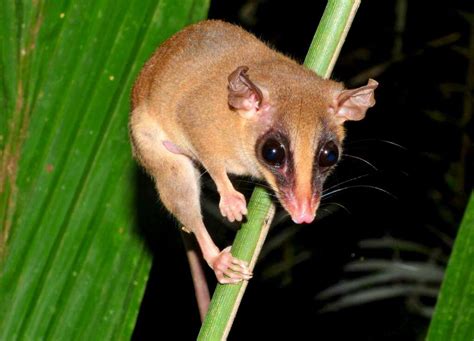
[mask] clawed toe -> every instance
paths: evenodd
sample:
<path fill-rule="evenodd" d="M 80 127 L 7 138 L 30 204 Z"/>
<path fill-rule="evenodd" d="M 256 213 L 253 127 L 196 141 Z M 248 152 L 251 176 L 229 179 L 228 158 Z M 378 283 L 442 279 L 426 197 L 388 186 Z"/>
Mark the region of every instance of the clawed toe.
<path fill-rule="evenodd" d="M 222 194 L 221 195 L 221 199 L 219 205 L 222 215 L 227 218 L 230 222 L 239 221 L 243 220 L 243 216 L 247 214 L 247 210 L 245 197 L 240 193 L 236 191 Z"/>
<path fill-rule="evenodd" d="M 252 273 L 248 267 L 248 263 L 244 261 L 238 259 L 232 256 L 230 252 L 230 246 L 222 251 L 216 259 L 213 264 L 213 268 L 219 283 L 224 284 L 238 283 L 244 280 L 248 280 L 252 278 Z"/>

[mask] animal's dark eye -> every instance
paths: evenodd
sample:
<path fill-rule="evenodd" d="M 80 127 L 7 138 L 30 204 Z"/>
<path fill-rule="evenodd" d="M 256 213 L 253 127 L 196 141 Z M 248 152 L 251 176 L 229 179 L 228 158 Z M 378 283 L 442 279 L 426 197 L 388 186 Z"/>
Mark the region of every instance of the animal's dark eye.
<path fill-rule="evenodd" d="M 339 151 L 337 145 L 332 141 L 328 141 L 330 142 L 325 143 L 319 152 L 318 163 L 320 167 L 330 167 L 336 164 L 339 158 Z"/>
<path fill-rule="evenodd" d="M 282 143 L 273 138 L 269 138 L 263 145 L 261 151 L 261 155 L 266 163 L 273 167 L 279 168 L 284 164 L 286 156 L 285 149 Z"/>

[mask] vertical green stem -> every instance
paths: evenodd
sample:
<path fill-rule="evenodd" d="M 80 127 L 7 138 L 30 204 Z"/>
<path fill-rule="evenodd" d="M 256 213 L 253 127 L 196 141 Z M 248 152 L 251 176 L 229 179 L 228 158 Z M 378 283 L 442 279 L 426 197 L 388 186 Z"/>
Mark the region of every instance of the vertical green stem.
<path fill-rule="evenodd" d="M 254 266 L 274 214 L 274 206 L 267 192 L 262 187 L 256 187 L 248 204 L 248 211 L 247 222 L 243 224 L 237 234 L 232 247 L 232 254 L 237 258 L 250 262 L 249 267 L 253 271 Z M 232 285 L 228 284 L 223 285 L 218 284 L 211 301 L 210 306 L 197 340 L 221 340 L 226 338 L 229 332 L 237 311 L 239 305 L 248 283 L 246 280 L 240 283 Z"/>
<path fill-rule="evenodd" d="M 361 0 L 329 0 L 304 62 L 306 66 L 325 78 L 329 78 L 354 16 Z M 275 209 L 267 192 L 262 187 L 257 187 L 254 191 L 248 205 L 248 211 L 247 222 L 243 224 L 236 236 L 232 249 L 232 253 L 235 257 L 249 262 L 252 271 L 268 231 Z M 225 340 L 230 330 L 242 297 L 247 286 L 248 281 L 234 285 L 224 285 L 218 284 L 215 291 L 207 314 L 198 337 L 199 341 L 218 340 Z"/>
<path fill-rule="evenodd" d="M 311 69 L 324 78 L 329 78 L 339 54 L 360 3 L 360 0 L 329 0 L 326 7 L 311 44 L 304 62 L 305 66 Z"/>

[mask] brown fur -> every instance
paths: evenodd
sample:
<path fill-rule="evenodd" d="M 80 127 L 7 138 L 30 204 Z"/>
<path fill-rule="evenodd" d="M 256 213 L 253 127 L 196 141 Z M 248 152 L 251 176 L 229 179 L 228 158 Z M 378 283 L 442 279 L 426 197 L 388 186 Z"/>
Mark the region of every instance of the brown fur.
<path fill-rule="evenodd" d="M 287 135 L 294 165 L 294 185 L 289 196 L 309 198 L 318 203 L 320 193 L 314 194 L 315 158 L 321 140 L 329 136 L 340 145 L 344 136 L 343 122 L 348 119 L 361 119 L 367 108 L 373 105 L 373 92 L 376 82 L 348 93 L 340 83 L 320 78 L 316 74 L 283 55 L 271 49 L 252 35 L 238 27 L 219 21 L 205 21 L 186 28 L 169 39 L 159 47 L 143 68 L 133 88 L 130 126 L 134 155 L 154 178 L 163 204 L 190 230 L 194 232 L 206 260 L 219 277 L 216 263 L 219 253 L 202 223 L 199 195 L 200 191 L 199 178 L 194 162 L 202 163 L 215 182 L 220 193 L 222 206 L 244 200 L 229 181 L 227 174 L 247 175 L 264 179 L 278 192 L 282 191 L 274 174 L 256 157 L 256 141 L 270 129 L 280 129 Z M 255 98 L 263 100 L 255 105 L 255 110 L 240 110 L 229 105 L 228 76 L 242 66 L 248 67 L 248 84 L 257 86 L 259 94 Z M 168 140 L 175 148 L 171 151 L 162 144 Z M 251 89 L 238 94 L 251 93 Z M 290 208 L 283 200 L 283 207 Z"/>

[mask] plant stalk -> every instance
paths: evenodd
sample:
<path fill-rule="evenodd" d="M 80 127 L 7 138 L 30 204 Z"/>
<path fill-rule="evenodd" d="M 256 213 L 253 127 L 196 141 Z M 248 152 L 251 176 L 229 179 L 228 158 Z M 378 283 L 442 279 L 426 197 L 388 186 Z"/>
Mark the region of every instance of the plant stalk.
<path fill-rule="evenodd" d="M 324 78 L 328 78 L 331 73 L 361 0 L 329 0 L 326 7 L 306 57 L 304 65 L 311 69 Z M 247 222 L 243 224 L 236 236 L 232 248 L 233 256 L 248 262 L 252 272 L 273 218 L 275 208 L 267 191 L 257 185 L 248 204 L 248 211 Z M 218 284 L 212 298 L 209 309 L 198 336 L 198 341 L 225 340 L 228 335 L 248 282 L 244 282 L 232 285 L 228 284 L 223 285 Z"/>

